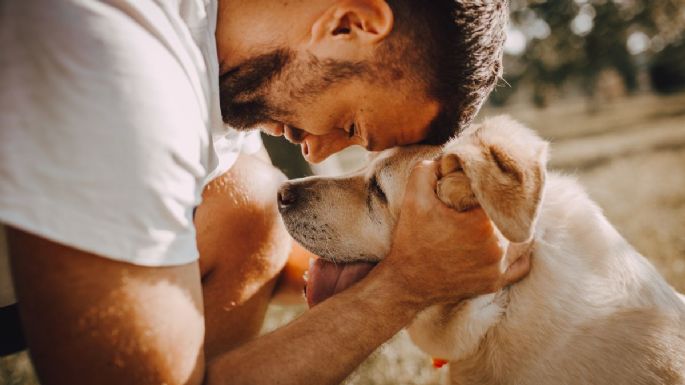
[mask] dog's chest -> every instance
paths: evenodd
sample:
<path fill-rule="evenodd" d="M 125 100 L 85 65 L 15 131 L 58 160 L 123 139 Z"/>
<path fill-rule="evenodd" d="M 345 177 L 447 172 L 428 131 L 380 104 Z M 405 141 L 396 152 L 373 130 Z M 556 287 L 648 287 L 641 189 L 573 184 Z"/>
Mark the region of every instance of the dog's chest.
<path fill-rule="evenodd" d="M 477 349 L 481 340 L 485 334 L 499 319 L 504 311 L 508 297 L 506 290 L 492 294 L 480 296 L 473 299 L 456 304 L 438 305 L 428 308 L 419 314 L 407 329 L 414 343 L 425 352 L 433 357 L 454 361 L 462 359 L 474 353 Z"/>

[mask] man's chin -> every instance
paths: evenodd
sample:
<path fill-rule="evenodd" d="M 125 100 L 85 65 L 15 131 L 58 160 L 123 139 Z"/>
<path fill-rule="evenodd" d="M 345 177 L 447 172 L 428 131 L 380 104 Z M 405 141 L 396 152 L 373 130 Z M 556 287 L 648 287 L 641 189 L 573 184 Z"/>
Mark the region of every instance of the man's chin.
<path fill-rule="evenodd" d="M 335 294 L 343 291 L 362 279 L 375 267 L 376 263 L 364 262 L 345 263 L 343 264 L 330 262 L 320 258 L 316 260 L 309 270 L 306 288 L 306 299 L 310 308 L 322 302 Z"/>

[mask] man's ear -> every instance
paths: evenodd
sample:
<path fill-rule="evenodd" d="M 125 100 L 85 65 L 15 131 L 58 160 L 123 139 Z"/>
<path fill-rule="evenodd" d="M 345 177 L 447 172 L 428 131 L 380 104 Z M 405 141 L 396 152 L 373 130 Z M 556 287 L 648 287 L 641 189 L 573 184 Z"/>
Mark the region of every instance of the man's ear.
<path fill-rule="evenodd" d="M 321 57 L 346 57 L 350 60 L 360 60 L 364 59 L 353 57 L 366 47 L 371 48 L 388 36 L 392 30 L 394 22 L 394 14 L 385 0 L 341 0 L 333 3 L 333 5 L 323 12 L 313 24 L 311 30 L 311 36 L 307 49 L 315 55 Z"/>
<path fill-rule="evenodd" d="M 441 163 L 441 174 L 449 178 L 449 164 L 456 164 L 456 175 L 463 175 L 462 179 L 467 179 L 472 195 L 503 235 L 512 242 L 524 242 L 531 239 L 543 196 L 546 172 L 547 152 L 548 144 L 533 132 L 507 117 L 498 117 L 490 119 L 468 131 L 445 146 Z"/>

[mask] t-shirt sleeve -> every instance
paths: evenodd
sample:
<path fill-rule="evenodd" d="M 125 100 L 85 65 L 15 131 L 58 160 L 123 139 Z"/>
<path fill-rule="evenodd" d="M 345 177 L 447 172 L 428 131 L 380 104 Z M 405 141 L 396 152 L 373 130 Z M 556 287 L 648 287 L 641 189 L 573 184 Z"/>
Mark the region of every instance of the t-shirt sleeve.
<path fill-rule="evenodd" d="M 191 210 L 199 203 L 203 179 L 207 173 L 209 134 L 206 128 L 206 113 L 182 59 L 148 22 L 133 10 L 117 9 L 99 2 L 59 2 L 49 7 L 31 2 L 8 2 L 0 24 L 0 151 L 0 222 L 31 232 L 54 241 L 108 258 L 148 266 L 185 264 L 198 258 Z"/>

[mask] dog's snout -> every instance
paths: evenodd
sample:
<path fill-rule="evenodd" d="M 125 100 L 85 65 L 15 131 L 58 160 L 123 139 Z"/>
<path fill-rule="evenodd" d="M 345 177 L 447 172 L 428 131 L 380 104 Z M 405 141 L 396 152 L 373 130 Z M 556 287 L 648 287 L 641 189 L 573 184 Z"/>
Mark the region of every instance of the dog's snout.
<path fill-rule="evenodd" d="M 277 194 L 278 206 L 281 211 L 293 206 L 297 202 L 298 196 L 297 188 L 293 185 L 289 183 L 284 183 L 279 189 Z"/>

